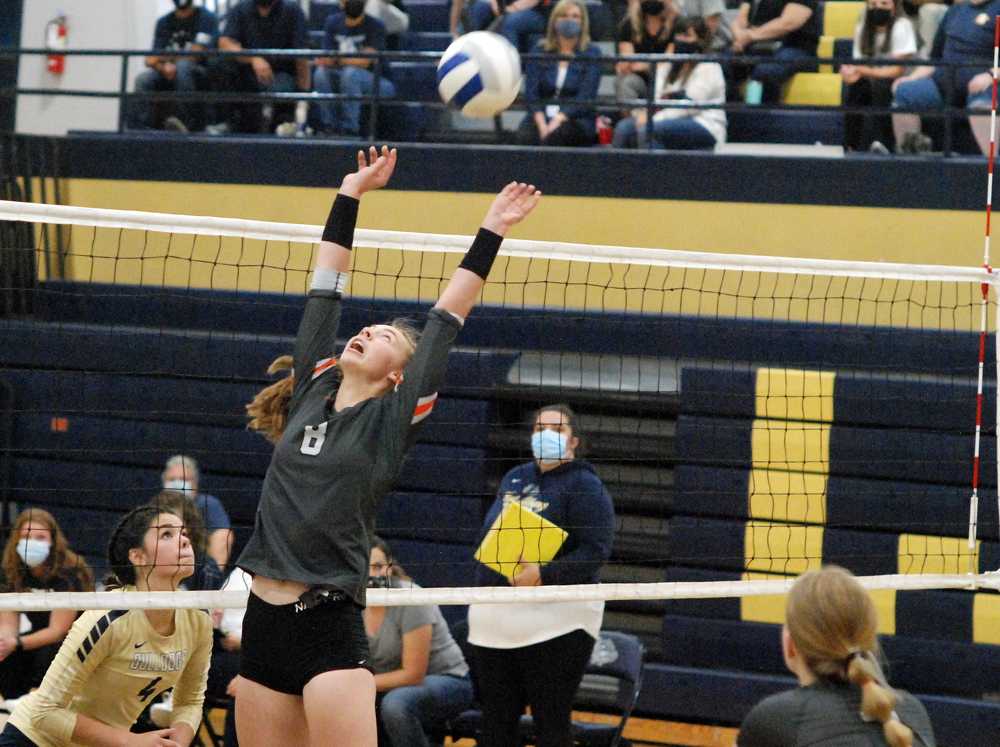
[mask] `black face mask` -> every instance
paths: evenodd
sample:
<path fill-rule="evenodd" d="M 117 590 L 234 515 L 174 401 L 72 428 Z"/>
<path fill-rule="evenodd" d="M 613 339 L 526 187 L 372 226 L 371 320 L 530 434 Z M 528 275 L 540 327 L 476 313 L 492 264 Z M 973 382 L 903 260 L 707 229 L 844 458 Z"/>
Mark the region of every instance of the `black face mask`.
<path fill-rule="evenodd" d="M 365 4 L 364 0 L 346 0 L 344 7 L 344 11 L 347 16 L 351 18 L 358 18 L 364 14 L 364 8 Z"/>
<path fill-rule="evenodd" d="M 386 589 L 391 588 L 391 577 L 387 576 L 369 576 L 367 584 L 367 588 L 378 589 L 382 588 Z"/>
<path fill-rule="evenodd" d="M 661 0 L 643 0 L 640 7 L 643 14 L 649 16 L 653 16 L 662 14 L 665 8 L 665 3 Z"/>
<path fill-rule="evenodd" d="M 192 6 L 194 0 L 173 0 L 175 5 L 176 9 L 180 10 L 184 10 Z"/>
<path fill-rule="evenodd" d="M 876 27 L 886 26 L 892 18 L 893 13 L 891 10 L 883 8 L 875 8 L 866 10 L 866 17 L 867 23 Z"/>
<path fill-rule="evenodd" d="M 703 51 L 700 45 L 696 43 L 687 41 L 674 41 L 674 54 L 699 54 Z"/>

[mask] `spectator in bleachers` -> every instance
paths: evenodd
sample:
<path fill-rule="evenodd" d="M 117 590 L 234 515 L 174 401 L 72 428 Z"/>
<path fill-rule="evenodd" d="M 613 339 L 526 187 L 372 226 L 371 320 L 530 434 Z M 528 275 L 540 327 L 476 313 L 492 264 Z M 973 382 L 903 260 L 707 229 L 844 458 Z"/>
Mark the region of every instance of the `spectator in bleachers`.
<path fill-rule="evenodd" d="M 331 12 L 326 21 L 324 49 L 345 54 L 382 52 L 386 47 L 386 29 L 382 22 L 366 13 L 364 0 L 340 0 L 341 12 Z M 372 95 L 377 85 L 379 98 L 392 98 L 395 94 L 394 85 L 383 75 L 378 75 L 373 71 L 375 60 L 371 58 L 326 57 L 318 59 L 315 74 L 315 88 L 318 93 L 335 93 L 359 97 Z M 352 99 L 320 104 L 319 109 L 322 130 L 327 133 L 339 133 L 354 137 L 360 134 L 362 99 Z"/>
<path fill-rule="evenodd" d="M 218 22 L 215 15 L 205 8 L 193 6 L 193 0 L 174 0 L 175 10 L 158 19 L 154 32 L 153 49 L 164 54 L 152 55 L 145 58 L 147 69 L 136 78 L 135 87 L 137 92 L 175 91 L 192 93 L 210 90 L 210 61 L 205 57 L 173 56 L 168 53 L 175 51 L 196 51 L 214 48 L 217 44 Z M 178 103 L 145 99 L 133 103 L 134 125 L 139 128 L 161 128 L 181 132 L 203 130 L 206 124 L 205 102 L 199 101 Z"/>
<path fill-rule="evenodd" d="M 238 682 L 240 652 L 242 644 L 242 631 L 245 608 L 219 610 L 213 611 L 213 625 L 214 631 L 212 657 L 208 677 L 206 693 L 215 698 L 234 698 Z M 249 591 L 252 577 L 239 567 L 235 567 L 222 586 L 221 591 Z M 231 700 L 226 710 L 224 730 L 224 747 L 238 747 L 238 743 L 235 724 L 235 713 L 234 704 Z"/>
<path fill-rule="evenodd" d="M 898 0 L 868 0 L 866 13 L 858 24 L 855 34 L 852 56 L 857 59 L 880 57 L 904 60 L 917 54 L 917 39 L 911 23 L 900 11 Z M 849 64 L 841 66 L 840 73 L 845 84 L 845 104 L 849 106 L 871 106 L 888 107 L 892 100 L 891 82 L 905 73 L 903 65 L 883 66 Z M 866 151 L 877 141 L 891 151 L 894 147 L 891 117 L 887 115 L 846 114 L 845 119 L 845 148 L 850 151 Z"/>
<path fill-rule="evenodd" d="M 729 48 L 732 42 L 730 29 L 726 20 L 726 0 L 676 0 L 678 12 L 678 16 L 701 18 L 705 20 L 709 30 L 709 43 L 707 49 L 711 51 L 721 51 Z"/>
<path fill-rule="evenodd" d="M 218 48 L 236 53 L 245 49 L 304 49 L 308 47 L 306 19 L 301 7 L 293 0 L 242 0 L 228 11 L 222 26 Z M 224 66 L 227 90 L 243 93 L 311 92 L 309 60 L 305 58 L 242 56 L 225 58 Z M 279 136 L 295 134 L 294 104 L 276 103 L 263 108 L 261 104 L 243 103 L 232 106 L 227 128 L 255 134 L 271 126 Z M 266 109 L 272 112 L 269 123 L 263 115 Z"/>
<path fill-rule="evenodd" d="M 474 698 L 469 670 L 461 650 L 453 638 L 437 605 L 384 607 L 368 604 L 363 613 L 370 653 L 369 664 L 374 672 L 377 695 L 376 707 L 381 741 L 385 747 L 430 747 L 427 733 L 470 707 Z M 371 547 L 368 586 L 372 588 L 419 588 L 408 578 L 385 541 L 376 536 Z"/>
<path fill-rule="evenodd" d="M 751 55 L 771 55 L 774 60 L 755 65 L 750 69 L 747 96 L 748 103 L 776 103 L 780 101 L 783 84 L 797 72 L 815 69 L 815 59 L 820 30 L 817 13 L 818 0 L 760 0 L 760 2 L 743 2 L 732 25 L 732 48 L 735 53 Z M 737 79 L 745 77 L 747 73 L 738 66 L 733 70 Z M 759 91 L 759 97 L 753 91 Z"/>
<path fill-rule="evenodd" d="M 591 101 L 596 100 L 601 74 L 601 50 L 590 40 L 587 10 L 582 0 L 560 0 L 553 10 L 549 20 L 546 34 L 533 51 L 552 55 L 551 59 L 531 60 L 526 65 L 524 97 L 528 110 L 518 129 L 518 141 L 526 145 L 587 146 L 596 142 L 595 109 Z M 560 60 L 554 55 L 573 55 L 573 60 Z M 559 103 L 543 103 L 556 98 Z"/>
<path fill-rule="evenodd" d="M 186 455 L 175 455 L 168 459 L 161 477 L 163 489 L 181 492 L 188 496 L 198 508 L 205 528 L 208 533 L 205 550 L 221 569 L 226 569 L 233 544 L 233 534 L 229 516 L 220 500 L 214 496 L 200 492 L 200 470 L 196 460 Z"/>
<path fill-rule="evenodd" d="M 532 47 L 531 40 L 540 35 L 545 34 L 553 4 L 552 0 L 480 0 L 476 1 L 466 9 L 466 16 L 470 27 L 466 31 L 490 29 L 504 36 L 521 52 L 528 51 Z M 453 0 L 453 2 L 462 2 L 462 0 Z M 455 17 L 454 8 L 451 17 Z"/>
<path fill-rule="evenodd" d="M 712 149 L 725 141 L 728 126 L 724 109 L 698 109 L 698 105 L 724 104 L 726 88 L 725 78 L 720 63 L 705 62 L 675 64 L 668 62 L 658 64 L 656 74 L 656 102 L 661 106 L 652 117 L 652 147 L 679 150 Z M 677 20 L 669 53 L 674 54 L 705 54 L 711 42 L 712 32 L 703 18 L 682 18 Z M 647 109 L 637 107 L 630 116 L 619 121 L 615 127 L 613 146 L 626 148 L 647 147 Z M 662 106 L 673 101 L 684 107 Z"/>
<path fill-rule="evenodd" d="M 0 593 L 19 593 L 43 590 L 52 591 L 91 591 L 95 585 L 93 575 L 88 563 L 71 549 L 59 525 L 51 514 L 41 509 L 29 508 L 19 514 L 13 525 L 2 555 L 2 577 L 0 581 Z M 6 699 L 14 699 L 38 687 L 78 614 L 75 610 L 56 609 L 49 612 L 41 611 L 24 613 L 0 612 L 0 695 Z"/>
<path fill-rule="evenodd" d="M 470 604 L 468 618 L 473 667 L 483 712 L 481 747 L 507 747 L 520 743 L 518 721 L 526 705 L 530 705 L 540 747 L 571 744 L 571 707 L 603 620 L 604 602 L 562 602 L 558 603 Z M 481 586 L 530 586 L 598 583 L 600 569 L 610 556 L 615 526 L 612 500 L 593 467 L 578 457 L 582 436 L 575 413 L 568 406 L 559 404 L 542 407 L 535 415 L 531 438 L 533 461 L 515 467 L 502 478 L 497 497 L 484 519 L 482 538 L 508 504 L 516 503 L 563 528 L 568 535 L 553 559 L 544 565 L 528 562 L 518 564 L 519 571 L 509 580 L 484 564 L 477 566 L 476 583 Z"/>
<path fill-rule="evenodd" d="M 186 532 L 195 554 L 195 570 L 183 584 L 187 590 L 216 590 L 221 587 L 224 577 L 224 571 L 211 556 L 207 554 L 207 534 L 201 513 L 190 496 L 182 492 L 171 490 L 163 490 L 150 500 L 149 505 L 161 511 L 175 514 L 183 519 Z"/>
<path fill-rule="evenodd" d="M 870 596 L 850 572 L 836 566 L 826 566 L 822 570 L 807 572 L 796 581 L 788 595 L 781 643 L 786 666 L 799 680 L 799 688 L 768 697 L 752 709 L 741 726 L 737 747 L 793 747 L 797 745 L 884 744 L 895 747 L 935 747 L 935 737 L 924 706 L 911 694 L 889 688 L 879 664 L 878 625 L 876 608 Z"/>
<path fill-rule="evenodd" d="M 381 21 L 385 28 L 386 40 L 386 48 L 390 50 L 399 50 L 401 37 L 409 28 L 410 20 L 409 15 L 403 0 L 366 0 L 364 8 L 365 14 Z"/>
<path fill-rule="evenodd" d="M 929 110 L 942 108 L 947 102 L 954 106 L 990 110 L 992 77 L 989 71 L 993 50 L 994 20 L 1000 12 L 1000 0 L 977 2 L 968 1 L 951 6 L 937 30 L 930 57 L 934 61 L 965 64 L 955 68 L 929 65 L 919 67 L 907 75 L 895 80 L 892 87 L 894 93 L 893 106 L 903 109 Z M 908 153 L 929 149 L 928 139 L 921 134 L 920 114 L 901 113 L 892 115 L 894 133 L 898 149 Z M 988 117 L 970 116 L 970 125 L 983 154 L 988 153 L 989 131 Z"/>
<path fill-rule="evenodd" d="M 629 3 L 627 14 L 619 26 L 617 40 L 617 52 L 621 55 L 644 54 L 662 54 L 666 52 L 670 39 L 671 27 L 677 12 L 672 0 L 633 0 Z M 651 94 L 650 85 L 652 81 L 652 64 L 645 62 L 618 61 L 615 66 L 616 78 L 616 100 L 644 99 Z"/>

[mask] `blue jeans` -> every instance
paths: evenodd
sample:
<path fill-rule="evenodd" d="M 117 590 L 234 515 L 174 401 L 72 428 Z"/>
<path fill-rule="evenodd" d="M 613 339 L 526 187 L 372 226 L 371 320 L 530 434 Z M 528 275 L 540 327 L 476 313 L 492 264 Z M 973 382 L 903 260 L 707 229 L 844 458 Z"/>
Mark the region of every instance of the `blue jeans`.
<path fill-rule="evenodd" d="M 897 87 L 893 101 L 893 107 L 905 109 L 926 110 L 944 107 L 944 97 L 936 81 L 931 77 L 900 83 Z M 967 98 L 966 106 L 972 108 L 990 108 L 992 103 L 992 95 L 991 88 L 989 87 L 983 91 Z M 960 97 L 956 103 L 961 102 Z"/>
<path fill-rule="evenodd" d="M 160 128 L 163 120 L 176 110 L 176 114 L 190 129 L 197 130 L 204 129 L 205 121 L 205 102 L 181 102 L 157 101 L 150 99 L 142 99 L 132 102 L 132 126 L 141 129 Z M 173 80 L 169 80 L 156 70 L 148 68 L 137 77 L 135 83 L 135 91 L 145 93 L 168 91 L 191 92 L 208 90 L 206 68 L 191 58 L 177 58 L 176 63 L 176 75 Z"/>
<path fill-rule="evenodd" d="M 379 730 L 390 747 L 430 747 L 426 731 L 459 714 L 471 706 L 473 698 L 471 678 L 442 675 L 428 675 L 420 685 L 395 688 L 385 693 L 378 707 Z"/>
<path fill-rule="evenodd" d="M 317 67 L 314 74 L 314 88 L 319 93 L 331 93 L 338 92 L 344 95 L 359 96 L 371 96 L 374 91 L 376 76 L 370 70 L 355 66 L 346 65 L 337 68 Z M 360 131 L 361 112 L 363 101 L 358 99 L 319 104 L 320 120 L 322 126 L 325 130 L 357 135 Z M 395 88 L 392 82 L 383 77 L 378 77 L 379 98 L 390 98 L 395 96 Z"/>
<path fill-rule="evenodd" d="M 521 11 L 516 11 L 503 14 L 498 27 L 496 31 L 510 41 L 512 45 L 521 52 L 529 52 L 531 36 L 544 34 L 546 30 L 547 20 L 546 14 L 537 7 Z M 491 24 L 495 18 L 489 0 L 477 0 L 468 10 L 468 17 L 473 30 L 482 30 Z"/>
<path fill-rule="evenodd" d="M 713 149 L 716 143 L 715 137 L 702 125 L 689 117 L 674 119 L 666 119 L 653 122 L 653 149 L 664 150 L 688 150 Z M 638 128 L 634 117 L 628 117 L 619 121 L 615 128 L 613 142 L 614 147 L 626 148 L 646 147 L 646 127 Z"/>
<path fill-rule="evenodd" d="M 773 61 L 761 63 L 753 67 L 750 77 L 763 85 L 762 102 L 767 103 L 776 103 L 781 99 L 781 86 L 796 73 L 808 71 L 815 69 L 814 53 L 793 47 L 782 47 L 778 49 L 773 56 Z"/>

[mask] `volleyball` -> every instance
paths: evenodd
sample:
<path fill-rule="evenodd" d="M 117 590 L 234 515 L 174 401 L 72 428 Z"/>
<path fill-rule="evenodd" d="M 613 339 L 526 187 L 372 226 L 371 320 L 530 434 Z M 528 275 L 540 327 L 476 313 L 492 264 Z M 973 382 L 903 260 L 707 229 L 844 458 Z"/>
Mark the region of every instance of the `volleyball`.
<path fill-rule="evenodd" d="M 475 31 L 459 37 L 447 48 L 437 68 L 438 91 L 443 101 L 458 108 L 466 116 L 484 118 L 491 117 L 509 107 L 518 94 L 521 82 L 521 66 L 518 52 L 510 42 L 500 35 L 485 31 Z"/>

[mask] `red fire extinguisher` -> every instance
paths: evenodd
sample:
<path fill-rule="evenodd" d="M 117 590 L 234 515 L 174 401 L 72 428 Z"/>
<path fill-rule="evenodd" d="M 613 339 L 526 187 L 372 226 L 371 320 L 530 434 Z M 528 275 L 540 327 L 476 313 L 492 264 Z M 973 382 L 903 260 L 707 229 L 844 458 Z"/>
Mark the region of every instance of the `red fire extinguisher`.
<path fill-rule="evenodd" d="M 60 75 L 65 71 L 65 55 L 59 53 L 67 48 L 67 33 L 66 16 L 62 13 L 47 23 L 45 31 L 45 47 L 51 51 L 47 58 L 47 69 L 49 73 Z"/>

